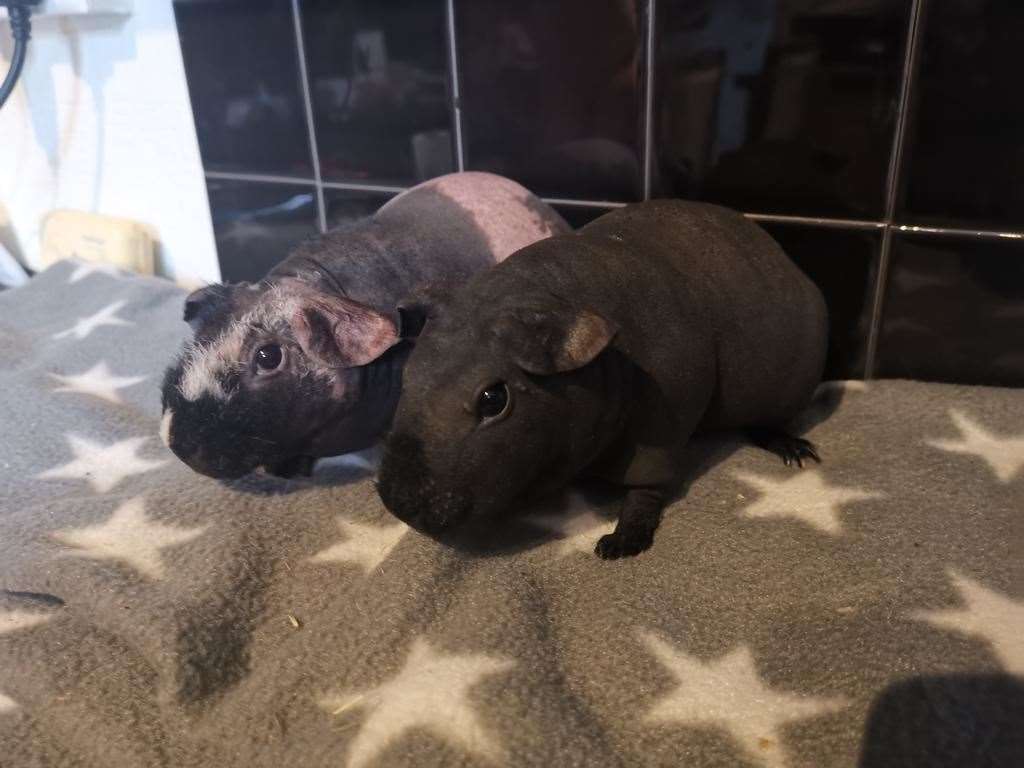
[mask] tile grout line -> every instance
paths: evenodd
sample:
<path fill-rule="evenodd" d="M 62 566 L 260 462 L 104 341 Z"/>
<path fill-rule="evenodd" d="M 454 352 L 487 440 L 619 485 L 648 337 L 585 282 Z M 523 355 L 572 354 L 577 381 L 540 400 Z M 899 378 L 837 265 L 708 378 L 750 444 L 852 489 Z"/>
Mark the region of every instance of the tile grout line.
<path fill-rule="evenodd" d="M 462 127 L 461 94 L 458 67 L 454 0 L 446 0 L 446 11 L 447 33 L 449 53 L 449 68 L 452 91 L 452 100 L 453 120 L 455 136 L 456 164 L 457 171 L 461 172 L 465 170 L 465 158 Z"/>
<path fill-rule="evenodd" d="M 543 197 L 541 200 L 546 203 L 553 205 L 560 205 L 580 207 L 589 207 L 613 209 L 621 207 L 630 204 L 626 202 L 612 201 L 604 201 L 577 199 Z"/>
<path fill-rule="evenodd" d="M 880 221 L 836 218 L 750 212 L 743 212 L 744 216 L 752 220 L 771 223 L 792 224 L 802 224 L 817 227 L 858 230 L 882 230 L 886 225 L 884 221 Z"/>
<path fill-rule="evenodd" d="M 1024 231 L 986 230 L 906 224 L 894 224 L 889 225 L 894 229 L 902 233 L 921 235 L 957 236 L 967 239 L 993 239 L 1024 240 Z"/>
<path fill-rule="evenodd" d="M 203 175 L 208 179 L 251 182 L 258 183 L 268 183 L 291 184 L 309 186 L 315 186 L 315 180 L 311 178 L 286 176 L 271 174 L 259 174 L 213 171 L 206 170 Z"/>
<path fill-rule="evenodd" d="M 642 199 L 648 201 L 651 197 L 652 177 L 653 109 L 654 75 L 654 37 L 656 6 L 656 0 L 647 0 L 645 26 L 645 73 L 644 104 L 644 140 L 642 190 Z"/>
<path fill-rule="evenodd" d="M 412 187 L 388 185 L 366 184 L 355 182 L 334 182 L 326 181 L 321 183 L 324 188 L 352 191 L 358 191 L 388 193 L 393 193 L 398 194 L 406 191 Z"/>
<path fill-rule="evenodd" d="M 893 142 L 887 176 L 883 234 L 879 254 L 878 264 L 866 350 L 864 378 L 869 380 L 874 378 L 877 359 L 880 328 L 891 257 L 892 237 L 899 184 L 902 170 L 904 150 L 912 89 L 914 84 L 923 5 L 925 0 L 912 0 L 908 26 L 906 47 L 903 65 Z"/>
<path fill-rule="evenodd" d="M 764 213 L 743 211 L 744 216 L 754 221 L 853 231 L 875 230 L 880 231 L 887 227 L 885 221 L 879 221 Z M 1015 241 L 1024 239 L 1024 231 L 967 229 L 961 228 L 892 223 L 889 227 L 897 232 L 923 236 L 957 237 L 969 240 L 994 239 Z M 204 171 L 206 179 L 258 183 L 271 183 L 315 187 L 315 180 L 310 178 L 273 175 L 214 171 Z M 380 185 L 357 182 L 341 182 L 323 181 L 322 186 L 326 189 L 398 194 L 412 188 L 405 186 Z M 616 201 L 558 198 L 541 198 L 545 203 L 570 207 L 601 208 L 612 210 L 631 203 Z"/>
<path fill-rule="evenodd" d="M 318 213 L 318 226 L 321 233 L 325 233 L 327 229 L 327 220 L 319 155 L 315 129 L 304 41 L 304 35 L 299 6 L 299 0 L 291 0 L 293 24 L 298 54 L 302 95 L 303 99 L 312 161 Z"/>

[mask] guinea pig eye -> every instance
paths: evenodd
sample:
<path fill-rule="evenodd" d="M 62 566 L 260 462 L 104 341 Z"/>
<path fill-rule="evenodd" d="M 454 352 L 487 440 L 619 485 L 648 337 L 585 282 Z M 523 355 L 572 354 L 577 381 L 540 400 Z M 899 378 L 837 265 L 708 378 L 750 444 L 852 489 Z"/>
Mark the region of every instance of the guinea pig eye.
<path fill-rule="evenodd" d="M 499 382 L 488 387 L 480 392 L 477 403 L 477 415 L 482 420 L 495 418 L 505 413 L 509 406 L 510 398 L 507 385 Z"/>
<path fill-rule="evenodd" d="M 268 372 L 275 370 L 280 366 L 283 358 L 281 347 L 276 344 L 270 344 L 260 347 L 255 354 L 255 363 L 259 371 Z"/>

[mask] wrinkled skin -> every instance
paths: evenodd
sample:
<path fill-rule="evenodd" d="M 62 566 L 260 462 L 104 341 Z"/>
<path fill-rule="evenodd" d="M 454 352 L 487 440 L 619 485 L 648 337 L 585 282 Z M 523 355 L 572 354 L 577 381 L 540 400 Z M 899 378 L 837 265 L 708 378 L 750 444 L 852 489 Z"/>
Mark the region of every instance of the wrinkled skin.
<path fill-rule="evenodd" d="M 635 555 L 651 545 L 665 502 L 681 486 L 681 449 L 696 430 L 757 427 L 758 443 L 771 450 L 799 450 L 799 443 L 780 429 L 810 401 L 824 366 L 827 326 L 824 303 L 820 293 L 763 230 L 736 213 L 716 206 L 678 201 L 657 201 L 625 207 L 602 217 L 573 235 L 553 238 L 528 247 L 455 291 L 450 299 L 429 308 L 423 330 L 407 364 L 401 400 L 386 446 L 378 483 L 380 497 L 392 513 L 422 531 L 442 536 L 466 521 L 500 517 L 518 503 L 585 475 L 612 481 L 627 490 L 615 531 L 597 541 L 596 552 L 606 558 Z"/>
<path fill-rule="evenodd" d="M 177 456 L 197 472 L 219 478 L 237 478 L 261 466 L 281 476 L 310 472 L 316 458 L 356 451 L 373 445 L 390 425 L 400 390 L 402 369 L 412 344 L 403 340 L 398 305 L 403 298 L 429 293 L 429 286 L 459 286 L 473 274 L 495 264 L 523 245 L 570 229 L 557 213 L 516 183 L 485 173 L 464 173 L 440 177 L 396 197 L 373 216 L 301 245 L 260 283 L 208 286 L 187 297 L 184 315 L 194 335 L 164 375 L 162 437 Z"/>
<path fill-rule="evenodd" d="M 231 394 L 229 400 L 207 391 L 190 401 L 179 387 L 189 353 L 215 341 L 200 329 L 180 360 L 165 373 L 163 406 L 169 433 L 164 436 L 176 454 L 197 471 L 214 477 L 236 478 L 261 465 L 282 476 L 312 471 L 312 459 L 368 448 L 387 427 L 398 395 L 402 368 L 409 346 L 400 344 L 393 323 L 390 332 L 363 358 L 374 365 L 345 365 L 317 349 L 306 324 L 293 317 L 250 325 L 237 355 L 217 379 L 220 388 Z M 252 314 L 254 308 L 279 303 L 281 293 L 291 297 L 308 292 L 304 287 L 285 284 L 243 284 L 217 290 L 217 307 L 241 318 Z M 252 362 L 255 351 L 273 343 L 283 351 L 280 367 L 265 374 Z M 183 413 L 188 415 L 188 429 L 183 428 Z"/>

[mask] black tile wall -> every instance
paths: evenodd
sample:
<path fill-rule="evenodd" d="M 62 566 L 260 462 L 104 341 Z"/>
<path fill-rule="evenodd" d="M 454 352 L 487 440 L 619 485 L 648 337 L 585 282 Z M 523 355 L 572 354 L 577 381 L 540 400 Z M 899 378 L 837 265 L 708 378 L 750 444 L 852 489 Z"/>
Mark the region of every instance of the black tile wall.
<path fill-rule="evenodd" d="M 1024 104 L 1021 81 L 1024 66 L 1020 49 L 1024 42 L 1024 3 L 1019 0 L 987 0 L 948 2 L 928 2 L 921 38 L 921 59 L 916 88 L 904 182 L 904 214 L 906 219 L 932 223 L 953 222 L 978 226 L 1024 230 Z"/>
<path fill-rule="evenodd" d="M 656 195 L 704 198 L 749 211 L 856 218 L 878 217 L 883 214 L 886 175 L 894 134 L 897 97 L 900 85 L 909 0 L 878 0 L 874 2 L 694 2 L 690 0 L 658 0 L 657 58 L 652 129 L 655 133 L 656 163 L 652 181 Z"/>
<path fill-rule="evenodd" d="M 327 188 L 324 192 L 328 228 L 331 229 L 371 215 L 392 198 L 395 194 L 360 190 L 344 190 Z"/>
<path fill-rule="evenodd" d="M 460 168 L 504 173 L 546 198 L 577 228 L 621 204 L 657 196 L 712 200 L 754 215 L 824 291 L 832 319 L 827 377 L 912 376 L 937 380 L 1024 384 L 1016 329 L 1024 326 L 1020 315 L 1024 217 L 1024 101 L 1018 98 L 1024 3 L 1012 0 L 440 0 L 174 0 L 224 278 L 258 279 L 300 238 L 368 215 L 408 186 Z"/>
<path fill-rule="evenodd" d="M 286 0 L 175 0 L 174 7 L 203 165 L 209 171 L 311 177 L 312 166 L 290 1 Z"/>
<path fill-rule="evenodd" d="M 1024 387 L 1024 242 L 957 238 L 949 236 L 900 235 L 894 245 L 879 340 L 879 372 L 882 376 Z"/>
<path fill-rule="evenodd" d="M 317 233 L 317 220 L 315 188 L 311 186 L 287 184 L 251 183 L 242 181 L 211 179 L 206 183 L 223 279 L 228 282 L 259 280 L 275 265 L 284 258 L 293 245 Z"/>
<path fill-rule="evenodd" d="M 877 276 L 877 267 L 881 237 L 879 232 L 817 228 L 762 222 L 762 226 L 775 238 L 786 252 L 817 285 L 824 295 L 828 309 L 830 330 L 825 379 L 847 379 L 864 377 L 868 334 L 871 318 L 873 290 Z"/>
<path fill-rule="evenodd" d="M 601 207 L 559 204 L 554 204 L 552 207 L 562 216 L 571 227 L 578 229 L 614 209 L 605 207 Z"/>
<path fill-rule="evenodd" d="M 454 136 L 448 75 L 447 31 L 444 0 L 303 0 L 301 5 L 312 102 L 322 175 L 325 181 L 356 181 L 408 185 L 455 170 Z"/>
<path fill-rule="evenodd" d="M 641 88 L 643 49 L 643 4 L 638 0 L 562 0 L 556 4 L 546 0 L 457 0 L 455 6 L 466 167 L 511 176 L 542 196 L 624 201 L 640 199 L 642 192 L 642 141 Z"/>

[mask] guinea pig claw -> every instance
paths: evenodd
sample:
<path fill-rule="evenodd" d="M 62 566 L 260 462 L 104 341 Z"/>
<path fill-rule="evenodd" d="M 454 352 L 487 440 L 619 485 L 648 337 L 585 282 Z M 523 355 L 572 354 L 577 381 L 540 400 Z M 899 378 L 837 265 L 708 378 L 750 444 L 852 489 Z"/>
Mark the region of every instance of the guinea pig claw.
<path fill-rule="evenodd" d="M 786 466 L 792 466 L 794 461 L 799 468 L 804 468 L 803 459 L 809 459 L 821 464 L 821 459 L 814 446 L 811 442 L 802 438 L 792 436 L 777 430 L 761 428 L 754 428 L 747 431 L 754 444 L 781 457 Z"/>

